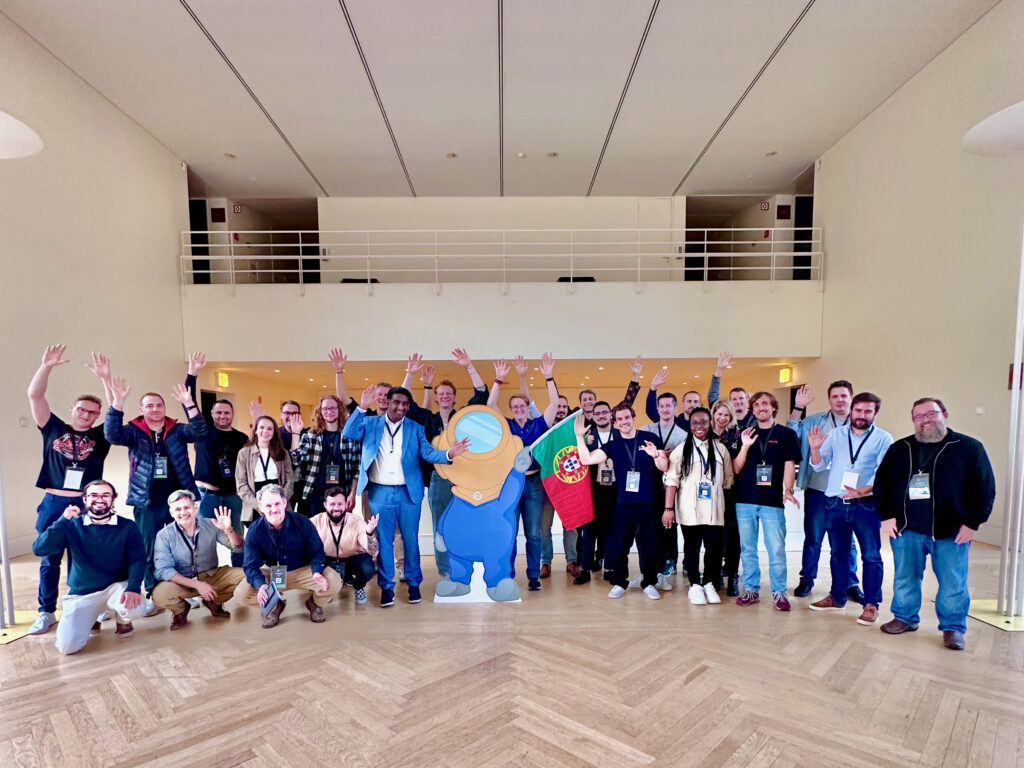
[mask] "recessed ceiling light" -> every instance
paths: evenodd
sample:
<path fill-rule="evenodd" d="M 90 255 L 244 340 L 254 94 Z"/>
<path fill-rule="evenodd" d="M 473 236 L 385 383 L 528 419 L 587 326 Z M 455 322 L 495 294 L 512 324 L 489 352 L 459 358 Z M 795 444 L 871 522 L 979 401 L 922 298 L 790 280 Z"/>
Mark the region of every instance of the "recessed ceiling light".
<path fill-rule="evenodd" d="M 314 381 L 314 378 L 309 378 L 309 381 L 312 382 Z"/>
<path fill-rule="evenodd" d="M 457 158 L 457 154 L 453 152 L 450 152 L 446 154 L 446 158 L 450 159 L 454 159 Z"/>
<path fill-rule="evenodd" d="M 580 386 L 585 386 L 585 383 L 584 382 L 580 382 Z"/>
<path fill-rule="evenodd" d="M 598 370 L 604 370 L 604 366 L 598 366 Z"/>
<path fill-rule="evenodd" d="M 364 381 L 369 381 L 368 377 L 364 377 Z"/>
<path fill-rule="evenodd" d="M 526 158 L 526 153 L 524 152 L 518 152 L 517 155 L 517 157 L 521 159 Z"/>
<path fill-rule="evenodd" d="M 589 380 L 589 376 L 585 376 L 585 379 Z"/>
<path fill-rule="evenodd" d="M 224 157 L 228 159 L 236 159 L 237 156 L 233 153 L 229 152 L 225 152 L 227 153 L 224 153 Z"/>
<path fill-rule="evenodd" d="M 778 152 L 774 150 L 765 153 L 765 157 L 772 157 L 777 156 Z"/>
<path fill-rule="evenodd" d="M 539 371 L 539 369 L 540 368 L 536 367 L 535 366 L 534 371 Z"/>
<path fill-rule="evenodd" d="M 325 388 L 328 386 L 325 384 L 321 386 L 323 387 L 321 388 Z"/>
<path fill-rule="evenodd" d="M 556 158 L 560 155 L 559 154 L 558 152 L 549 152 L 546 157 L 552 158 Z"/>
<path fill-rule="evenodd" d="M 645 377 L 642 375 L 640 375 L 639 378 L 642 379 Z"/>
<path fill-rule="evenodd" d="M 281 372 L 280 369 L 274 369 L 275 374 L 276 373 L 280 373 Z"/>
<path fill-rule="evenodd" d="M 4 112 L 0 112 L 0 159 L 12 159 L 26 157 L 39 153 L 43 148 L 43 142 L 40 136 L 30 127 L 16 118 Z"/>
<path fill-rule="evenodd" d="M 699 378 L 699 375 L 695 374 L 694 373 L 693 378 Z"/>

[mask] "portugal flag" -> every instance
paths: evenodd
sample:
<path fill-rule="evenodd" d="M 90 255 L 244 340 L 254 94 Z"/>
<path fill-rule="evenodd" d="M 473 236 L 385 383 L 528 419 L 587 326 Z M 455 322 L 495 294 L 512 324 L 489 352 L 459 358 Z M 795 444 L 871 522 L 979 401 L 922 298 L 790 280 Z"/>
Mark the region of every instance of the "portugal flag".
<path fill-rule="evenodd" d="M 574 529 L 594 519 L 594 515 L 588 467 L 582 464 L 577 450 L 576 437 L 573 426 L 575 412 L 551 428 L 532 444 L 531 453 L 540 466 L 540 474 L 543 485 L 565 529 Z"/>

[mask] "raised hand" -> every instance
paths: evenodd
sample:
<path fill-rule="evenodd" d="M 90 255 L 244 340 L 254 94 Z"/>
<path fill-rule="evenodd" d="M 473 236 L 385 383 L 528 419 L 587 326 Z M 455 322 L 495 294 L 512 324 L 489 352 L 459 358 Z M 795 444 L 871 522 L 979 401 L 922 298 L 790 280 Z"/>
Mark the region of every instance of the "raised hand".
<path fill-rule="evenodd" d="M 111 372 L 110 361 L 108 357 L 100 353 L 91 352 L 91 363 L 86 364 L 90 371 L 105 382 L 109 381 L 111 377 Z"/>
<path fill-rule="evenodd" d="M 426 386 L 433 386 L 436 374 L 436 368 L 430 364 L 423 367 L 421 374 L 422 383 Z"/>
<path fill-rule="evenodd" d="M 550 378 L 553 376 L 554 366 L 554 357 L 549 353 L 545 352 L 542 356 L 540 367 L 540 371 L 545 378 Z"/>
<path fill-rule="evenodd" d="M 293 436 L 299 436 L 304 428 L 304 422 L 301 414 L 296 414 L 292 415 L 289 423 L 285 425 Z"/>
<path fill-rule="evenodd" d="M 517 355 L 514 361 L 514 366 L 517 373 L 520 377 L 527 375 L 529 370 L 529 362 L 521 355 Z"/>
<path fill-rule="evenodd" d="M 379 522 L 379 514 L 375 514 L 377 515 L 373 515 L 367 523 L 366 530 L 368 534 L 373 533 L 377 526 Z"/>
<path fill-rule="evenodd" d="M 79 517 L 81 513 L 81 511 L 79 507 L 72 505 L 68 505 L 65 509 L 62 514 L 63 518 L 70 520 Z"/>
<path fill-rule="evenodd" d="M 667 367 L 661 367 L 658 371 L 652 378 L 650 385 L 651 390 L 656 390 L 668 380 L 669 376 L 669 371 Z"/>
<path fill-rule="evenodd" d="M 44 351 L 41 362 L 42 366 L 52 369 L 52 368 L 71 361 L 63 359 L 63 355 L 66 350 L 66 345 L 52 345 L 47 347 Z"/>
<path fill-rule="evenodd" d="M 718 357 L 716 364 L 716 375 L 720 376 L 722 371 L 732 365 L 733 359 L 733 354 L 729 351 L 723 351 Z"/>
<path fill-rule="evenodd" d="M 225 532 L 232 531 L 231 510 L 228 506 L 217 506 L 214 511 L 215 516 L 214 521 L 214 525 L 219 529 Z"/>
<path fill-rule="evenodd" d="M 123 406 L 131 392 L 130 387 L 124 379 L 120 377 L 112 377 L 110 380 L 110 388 L 112 399 L 111 405 L 119 410 L 123 410 Z"/>
<path fill-rule="evenodd" d="M 633 375 L 637 377 L 641 374 L 645 362 L 643 356 L 638 354 L 629 365 L 629 368 Z"/>
<path fill-rule="evenodd" d="M 371 384 L 363 391 L 360 397 L 360 407 L 365 410 L 376 409 L 377 396 L 376 394 L 377 388 L 376 384 Z M 296 434 L 294 430 L 290 430 L 295 434 Z M 301 417 L 296 416 L 297 419 Z"/>
<path fill-rule="evenodd" d="M 186 407 L 192 406 L 194 403 L 190 389 L 181 383 L 179 383 L 174 385 L 172 393 L 173 398 Z"/>
<path fill-rule="evenodd" d="M 249 402 L 249 412 L 254 426 L 257 419 L 265 415 L 267 415 L 265 410 L 259 400 L 254 399 Z"/>
<path fill-rule="evenodd" d="M 457 348 L 452 351 L 453 361 L 462 367 L 467 368 L 472 365 L 472 360 L 464 348 Z"/>
<path fill-rule="evenodd" d="M 577 436 L 581 436 L 585 434 L 587 429 L 585 418 L 581 410 L 574 418 L 573 427 L 574 431 Z"/>
<path fill-rule="evenodd" d="M 194 352 L 189 355 L 188 364 L 188 374 L 194 376 L 206 366 L 206 357 L 204 353 L 198 352 Z"/>
<path fill-rule="evenodd" d="M 813 399 L 809 386 L 805 384 L 798 388 L 794 398 L 795 408 L 799 409 L 806 408 Z"/>
<path fill-rule="evenodd" d="M 650 441 L 646 441 L 641 445 L 641 449 L 648 455 L 653 458 L 657 457 L 661 451 Z"/>
<path fill-rule="evenodd" d="M 466 437 L 461 440 L 454 442 L 451 446 L 448 452 L 450 457 L 453 458 L 467 451 L 470 445 L 470 437 Z"/>
<path fill-rule="evenodd" d="M 749 427 L 742 431 L 740 436 L 742 444 L 748 448 L 757 442 L 757 433 L 755 427 Z"/>
<path fill-rule="evenodd" d="M 422 354 L 416 353 L 412 353 L 408 358 L 406 372 L 412 374 L 418 373 L 422 368 L 424 364 L 423 361 Z"/>
<path fill-rule="evenodd" d="M 812 449 L 819 450 L 826 440 L 827 436 L 822 428 L 818 426 L 814 426 L 808 432 L 808 444 Z"/>
<path fill-rule="evenodd" d="M 335 373 L 343 373 L 346 364 L 348 359 L 341 348 L 332 348 L 328 354 L 328 358 L 331 363 Z"/>
<path fill-rule="evenodd" d="M 499 358 L 494 362 L 495 378 L 503 382 L 509 371 L 509 366 L 504 358 Z"/>

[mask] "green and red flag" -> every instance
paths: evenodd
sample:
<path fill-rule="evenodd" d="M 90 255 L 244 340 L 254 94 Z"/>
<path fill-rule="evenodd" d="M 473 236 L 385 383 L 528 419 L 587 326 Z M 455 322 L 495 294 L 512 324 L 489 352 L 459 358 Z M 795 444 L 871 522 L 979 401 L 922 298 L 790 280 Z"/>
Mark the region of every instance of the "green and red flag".
<path fill-rule="evenodd" d="M 574 529 L 594 519 L 591 485 L 589 481 L 589 467 L 583 464 L 578 453 L 576 436 L 573 425 L 575 412 L 552 427 L 532 444 L 531 453 L 540 466 L 540 474 L 543 485 L 565 529 Z"/>

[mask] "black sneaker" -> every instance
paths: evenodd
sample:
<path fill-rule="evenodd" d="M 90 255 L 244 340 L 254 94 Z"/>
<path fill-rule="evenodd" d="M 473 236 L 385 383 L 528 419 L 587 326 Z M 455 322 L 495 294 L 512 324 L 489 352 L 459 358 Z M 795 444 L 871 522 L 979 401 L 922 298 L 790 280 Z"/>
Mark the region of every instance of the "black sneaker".
<path fill-rule="evenodd" d="M 574 578 L 573 583 L 575 585 L 582 585 L 591 582 L 591 575 L 590 571 L 584 569 Z"/>
<path fill-rule="evenodd" d="M 410 585 L 408 589 L 408 600 L 410 604 L 416 604 L 421 602 L 421 593 L 419 587 Z"/>
<path fill-rule="evenodd" d="M 794 591 L 794 596 L 801 598 L 808 596 L 812 590 L 814 582 L 812 580 L 800 579 L 798 586 Z"/>
<path fill-rule="evenodd" d="M 859 586 L 854 585 L 849 588 L 847 592 L 848 600 L 858 604 L 863 604 L 865 597 Z"/>
<path fill-rule="evenodd" d="M 530 578 L 528 583 L 528 587 L 529 591 L 540 591 L 542 587 L 541 583 L 539 578 Z"/>
<path fill-rule="evenodd" d="M 727 588 L 727 596 L 732 597 L 737 597 L 739 594 L 739 582 L 738 575 L 732 575 L 728 577 Z"/>
<path fill-rule="evenodd" d="M 390 607 L 394 605 L 395 600 L 394 589 L 382 589 L 380 603 L 381 607 Z"/>

